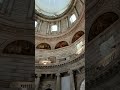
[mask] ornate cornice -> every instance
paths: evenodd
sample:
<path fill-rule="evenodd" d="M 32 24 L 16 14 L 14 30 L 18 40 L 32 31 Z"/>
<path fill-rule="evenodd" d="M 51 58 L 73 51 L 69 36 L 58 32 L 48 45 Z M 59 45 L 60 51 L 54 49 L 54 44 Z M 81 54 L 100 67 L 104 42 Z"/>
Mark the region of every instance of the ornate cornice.
<path fill-rule="evenodd" d="M 47 73 L 47 72 L 50 73 L 63 72 L 69 71 L 71 68 L 73 70 L 79 68 L 84 67 L 85 63 L 84 54 L 81 55 L 81 56 L 75 59 L 65 63 L 61 63 L 53 65 L 54 64 L 50 65 L 41 65 L 37 64 L 35 65 L 36 71 L 36 72 Z"/>

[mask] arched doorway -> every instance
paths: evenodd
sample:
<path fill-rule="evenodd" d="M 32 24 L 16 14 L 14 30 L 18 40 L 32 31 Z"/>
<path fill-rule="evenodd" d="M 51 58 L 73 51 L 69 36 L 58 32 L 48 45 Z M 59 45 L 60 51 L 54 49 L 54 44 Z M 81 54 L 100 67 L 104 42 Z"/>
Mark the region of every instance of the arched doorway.
<path fill-rule="evenodd" d="M 45 90 L 53 90 L 49 88 L 47 89 Z"/>

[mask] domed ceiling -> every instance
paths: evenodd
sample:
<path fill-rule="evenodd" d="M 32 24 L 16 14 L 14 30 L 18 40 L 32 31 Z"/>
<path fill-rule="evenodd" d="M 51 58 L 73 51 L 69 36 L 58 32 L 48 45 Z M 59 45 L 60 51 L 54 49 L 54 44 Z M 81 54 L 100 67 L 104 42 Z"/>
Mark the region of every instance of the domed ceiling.
<path fill-rule="evenodd" d="M 65 12 L 69 7 L 71 3 L 71 0 L 35 0 L 36 4 L 35 2 L 35 9 L 40 13 L 47 16 L 52 17 L 56 17 Z"/>
<path fill-rule="evenodd" d="M 72 60 L 75 58 L 79 57 L 79 56 L 83 51 L 84 53 L 84 3 L 80 0 L 35 0 L 35 11 L 36 9 L 35 22 L 35 44 L 36 48 L 35 52 L 36 60 L 36 64 L 42 64 L 46 65 L 46 63 L 53 64 L 59 64 L 63 62 L 69 62 L 67 61 Z"/>
<path fill-rule="evenodd" d="M 35 31 L 36 36 L 41 37 L 47 38 L 56 37 L 60 37 L 61 35 L 61 37 L 66 34 L 70 32 L 83 17 L 84 11 L 84 3 L 82 1 L 78 0 L 35 0 L 35 22 L 36 20 L 35 25 L 36 28 Z"/>

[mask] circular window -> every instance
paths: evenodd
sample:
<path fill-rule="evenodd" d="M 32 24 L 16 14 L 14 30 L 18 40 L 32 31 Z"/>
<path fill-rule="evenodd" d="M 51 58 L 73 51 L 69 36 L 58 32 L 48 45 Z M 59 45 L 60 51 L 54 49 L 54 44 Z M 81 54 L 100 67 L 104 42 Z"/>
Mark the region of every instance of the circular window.
<path fill-rule="evenodd" d="M 63 13 L 68 9 L 70 5 L 72 0 L 35 0 L 35 9 L 41 14 L 43 14 L 50 17 L 56 17 Z"/>

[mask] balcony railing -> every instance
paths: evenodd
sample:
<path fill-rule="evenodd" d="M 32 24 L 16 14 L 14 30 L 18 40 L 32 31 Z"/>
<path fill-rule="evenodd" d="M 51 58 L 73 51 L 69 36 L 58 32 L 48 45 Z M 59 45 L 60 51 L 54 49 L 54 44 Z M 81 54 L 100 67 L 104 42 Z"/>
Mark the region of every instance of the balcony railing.
<path fill-rule="evenodd" d="M 10 85 L 11 88 L 28 88 L 26 89 L 30 88 L 34 88 L 35 87 L 34 82 L 12 82 Z"/>

